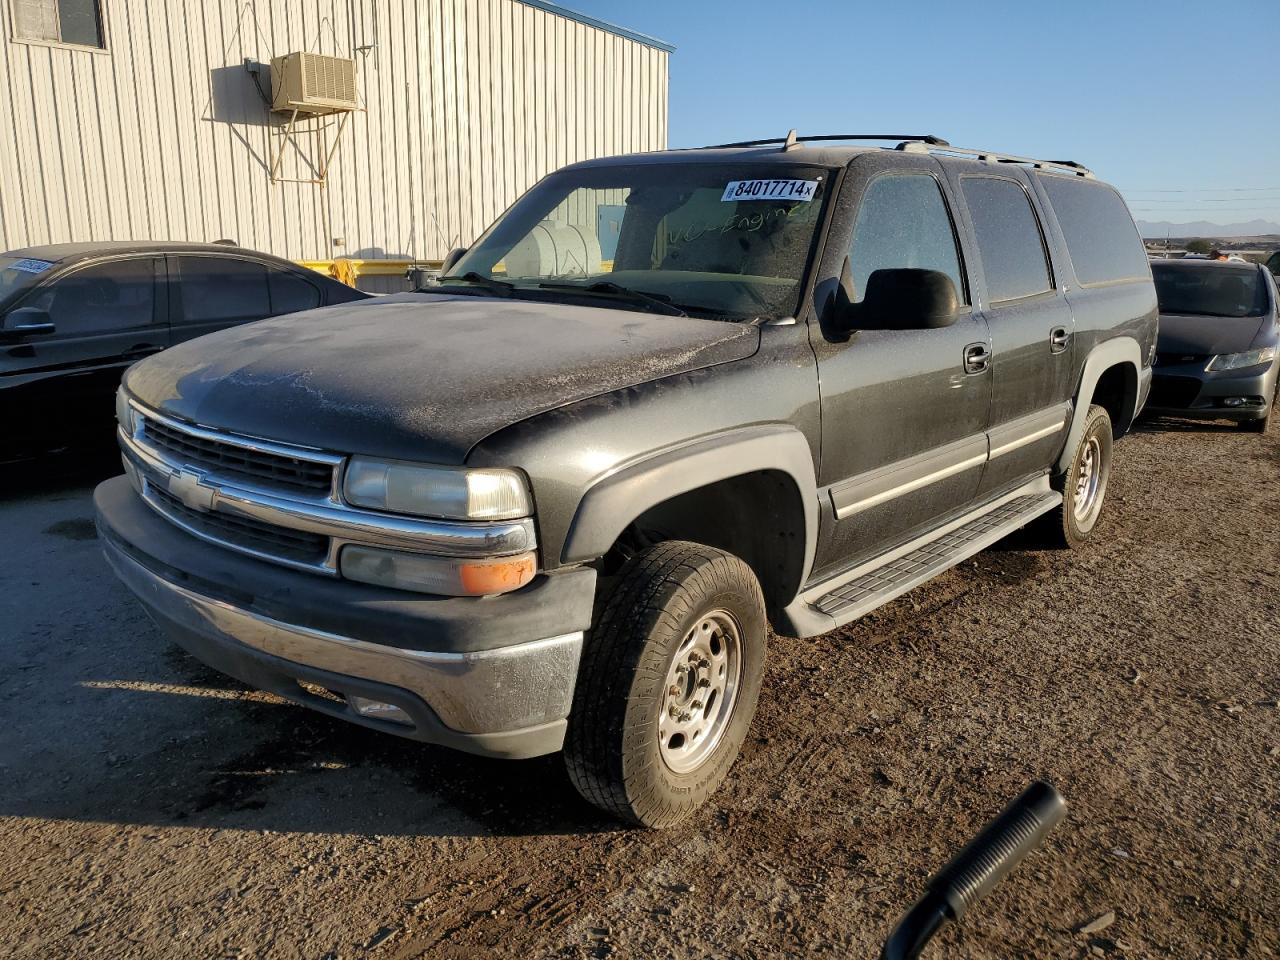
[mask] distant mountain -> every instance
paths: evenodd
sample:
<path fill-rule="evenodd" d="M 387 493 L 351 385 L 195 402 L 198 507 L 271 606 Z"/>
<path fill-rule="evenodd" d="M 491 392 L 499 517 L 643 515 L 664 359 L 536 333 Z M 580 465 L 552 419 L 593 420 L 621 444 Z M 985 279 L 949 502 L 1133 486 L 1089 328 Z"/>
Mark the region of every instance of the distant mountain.
<path fill-rule="evenodd" d="M 1247 237 L 1274 234 L 1280 234 L 1280 223 L 1259 219 L 1246 222 L 1227 224 L 1220 224 L 1207 221 L 1182 222 L 1184 223 L 1136 221 L 1142 235 L 1145 239 L 1163 239 L 1167 236 L 1180 238 L 1193 237 L 1223 238 L 1234 237 Z"/>

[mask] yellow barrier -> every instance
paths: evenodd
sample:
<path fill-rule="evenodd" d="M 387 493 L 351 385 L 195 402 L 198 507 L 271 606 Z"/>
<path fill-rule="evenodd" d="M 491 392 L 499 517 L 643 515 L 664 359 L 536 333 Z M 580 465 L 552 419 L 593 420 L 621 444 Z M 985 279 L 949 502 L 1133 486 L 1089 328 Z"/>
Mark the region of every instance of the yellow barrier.
<path fill-rule="evenodd" d="M 295 262 L 302 266 L 335 279 L 349 286 L 355 287 L 361 276 L 405 277 L 410 269 L 440 270 L 443 262 L 438 260 L 431 261 L 411 260 L 336 258 L 332 260 L 300 260 Z"/>

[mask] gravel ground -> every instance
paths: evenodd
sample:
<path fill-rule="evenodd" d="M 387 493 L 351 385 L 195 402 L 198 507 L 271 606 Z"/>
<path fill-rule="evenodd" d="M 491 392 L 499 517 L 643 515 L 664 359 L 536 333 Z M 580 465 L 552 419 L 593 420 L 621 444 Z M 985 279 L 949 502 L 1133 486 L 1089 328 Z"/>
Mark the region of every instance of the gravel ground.
<path fill-rule="evenodd" d="M 346 726 L 227 681 L 165 642 L 104 566 L 91 525 L 92 464 L 66 477 L 44 467 L 11 472 L 0 519 L 0 954 L 21 957 L 626 957 L 768 956 L 812 953 L 867 957 L 931 872 L 1033 777 L 1050 777 L 1072 809 L 1046 845 L 932 951 L 946 957 L 1268 957 L 1280 951 L 1280 430 L 1261 437 L 1225 429 L 1163 422 L 1122 441 L 1099 538 L 1080 553 L 1037 552 L 1006 542 L 846 630 L 808 641 L 773 638 L 761 708 L 741 758 L 708 808 L 690 826 L 662 834 L 622 829 L 576 799 L 555 756 L 515 764 L 471 758 Z M 1111 911 L 1115 921 L 1087 933 L 1078 928 Z"/>

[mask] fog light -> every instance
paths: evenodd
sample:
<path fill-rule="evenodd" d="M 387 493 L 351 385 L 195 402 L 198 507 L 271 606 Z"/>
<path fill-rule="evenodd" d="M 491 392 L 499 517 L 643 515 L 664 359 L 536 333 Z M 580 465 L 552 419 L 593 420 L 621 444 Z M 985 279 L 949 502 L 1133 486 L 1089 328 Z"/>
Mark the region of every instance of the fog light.
<path fill-rule="evenodd" d="M 1246 403 L 1246 399 L 1241 397 L 1230 397 L 1222 399 L 1223 406 L 1230 407 L 1238 407 L 1243 405 Z"/>
<path fill-rule="evenodd" d="M 414 725 L 411 717 L 401 708 L 392 704 L 349 694 L 347 698 L 349 704 L 354 711 L 361 716 L 410 726 Z"/>

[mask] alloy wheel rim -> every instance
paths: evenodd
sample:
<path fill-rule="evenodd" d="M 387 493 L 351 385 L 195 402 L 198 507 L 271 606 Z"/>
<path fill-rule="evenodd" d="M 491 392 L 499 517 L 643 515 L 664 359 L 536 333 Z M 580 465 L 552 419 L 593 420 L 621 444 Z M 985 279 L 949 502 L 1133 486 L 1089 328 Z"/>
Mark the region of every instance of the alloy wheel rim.
<path fill-rule="evenodd" d="M 668 670 L 657 723 L 660 753 L 665 764 L 673 773 L 684 774 L 696 769 L 714 752 L 730 722 L 739 690 L 742 666 L 741 630 L 735 618 L 727 610 L 717 609 L 700 617 L 681 641 Z"/>

